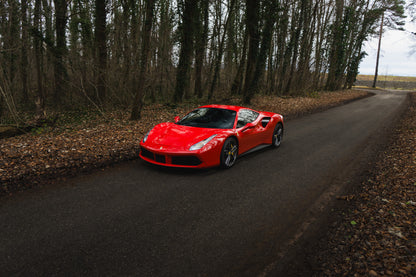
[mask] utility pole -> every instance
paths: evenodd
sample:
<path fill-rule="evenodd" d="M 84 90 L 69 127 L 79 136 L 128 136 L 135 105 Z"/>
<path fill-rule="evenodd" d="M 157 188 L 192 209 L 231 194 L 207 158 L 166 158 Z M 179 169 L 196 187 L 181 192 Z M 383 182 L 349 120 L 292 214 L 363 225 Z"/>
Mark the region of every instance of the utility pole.
<path fill-rule="evenodd" d="M 379 36 L 379 40 L 377 54 L 376 63 L 375 74 L 373 83 L 372 87 L 375 88 L 376 86 L 376 85 L 378 74 L 379 61 L 381 45 L 381 41 L 383 32 L 384 16 L 384 11 L 381 18 L 381 22 Z"/>

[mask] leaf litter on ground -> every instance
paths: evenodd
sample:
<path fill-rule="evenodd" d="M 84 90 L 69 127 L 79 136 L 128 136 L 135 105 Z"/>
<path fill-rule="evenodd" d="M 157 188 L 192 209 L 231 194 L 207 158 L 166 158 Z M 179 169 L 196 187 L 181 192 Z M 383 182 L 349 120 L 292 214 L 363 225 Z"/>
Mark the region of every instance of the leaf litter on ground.
<path fill-rule="evenodd" d="M 414 204 L 416 199 L 416 92 L 409 95 L 409 106 L 393 133 L 389 144 L 378 157 L 369 174 L 370 178 L 363 182 L 356 195 L 348 202 L 349 211 L 330 227 L 326 236 L 321 239 L 320 243 L 321 247 L 316 256 L 311 258 L 311 263 L 315 264 L 320 269 L 315 272 L 315 276 L 416 276 L 416 208 Z M 360 222 L 360 227 L 344 223 L 353 221 Z M 339 197 L 337 199 L 344 200 L 347 198 Z"/>

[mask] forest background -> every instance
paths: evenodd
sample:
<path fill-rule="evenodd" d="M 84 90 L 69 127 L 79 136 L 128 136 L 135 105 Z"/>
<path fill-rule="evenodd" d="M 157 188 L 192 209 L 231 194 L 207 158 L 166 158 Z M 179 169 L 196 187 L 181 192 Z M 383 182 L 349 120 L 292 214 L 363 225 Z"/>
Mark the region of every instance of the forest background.
<path fill-rule="evenodd" d="M 130 119 L 139 119 L 145 103 L 156 102 L 173 104 L 192 99 L 225 99 L 231 97 L 240 97 L 248 105 L 255 94 L 286 96 L 296 96 L 322 90 L 337 90 L 351 87 L 356 79 L 360 62 L 366 53 L 362 50 L 363 44 L 370 36 L 376 34 L 381 23 L 390 28 L 401 28 L 405 3 L 401 0 L 242 0 L 180 0 L 176 1 L 160 0 L 2 0 L 0 4 L 0 118 L 12 119 L 18 124 L 22 122 L 21 112 L 32 111 L 37 121 L 46 119 L 49 111 L 57 112 L 66 110 L 93 109 L 100 111 L 116 108 L 130 109 Z"/>

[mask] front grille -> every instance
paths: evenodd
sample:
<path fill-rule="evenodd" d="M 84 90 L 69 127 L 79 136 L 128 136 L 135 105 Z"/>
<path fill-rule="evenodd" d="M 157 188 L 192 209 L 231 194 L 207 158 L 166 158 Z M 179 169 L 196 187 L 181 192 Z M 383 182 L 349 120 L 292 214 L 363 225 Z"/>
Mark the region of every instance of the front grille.
<path fill-rule="evenodd" d="M 201 162 L 198 157 L 194 156 L 173 156 L 172 159 L 172 164 L 177 165 L 192 166 L 196 166 L 200 164 L 201 164 Z"/>
<path fill-rule="evenodd" d="M 143 156 L 149 159 L 154 160 L 155 158 L 154 159 L 154 154 L 146 149 L 144 148 L 142 148 L 141 151 L 142 156 Z"/>
<path fill-rule="evenodd" d="M 155 154 L 155 161 L 161 163 L 166 163 L 166 161 L 165 156 L 161 155 Z"/>
<path fill-rule="evenodd" d="M 150 151 L 144 148 L 141 148 L 141 155 L 146 158 L 162 164 L 169 164 L 183 166 L 197 166 L 201 164 L 202 163 L 198 157 L 194 156 L 168 156 L 169 159 L 164 155 L 157 154 Z"/>

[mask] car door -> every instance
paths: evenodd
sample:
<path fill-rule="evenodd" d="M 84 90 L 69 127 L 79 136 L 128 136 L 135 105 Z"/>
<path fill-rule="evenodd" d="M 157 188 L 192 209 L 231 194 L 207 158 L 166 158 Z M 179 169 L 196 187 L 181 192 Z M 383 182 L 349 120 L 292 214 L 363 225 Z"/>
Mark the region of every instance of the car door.
<path fill-rule="evenodd" d="M 239 139 L 239 152 L 243 153 L 256 146 L 259 145 L 262 140 L 261 137 L 263 128 L 259 119 L 259 113 L 249 109 L 241 109 L 238 114 L 237 124 L 236 128 L 238 133 Z"/>

